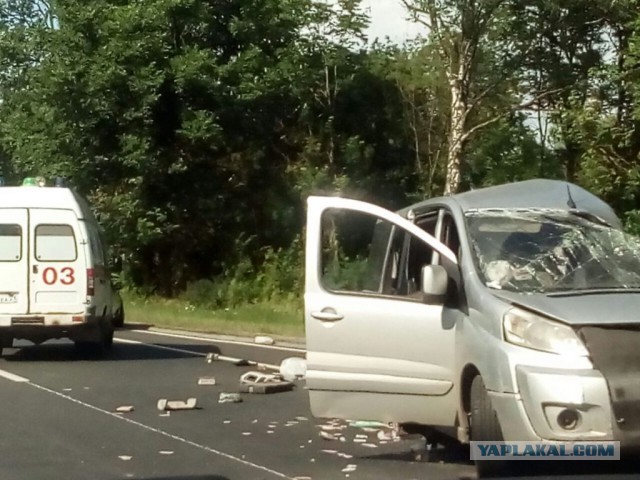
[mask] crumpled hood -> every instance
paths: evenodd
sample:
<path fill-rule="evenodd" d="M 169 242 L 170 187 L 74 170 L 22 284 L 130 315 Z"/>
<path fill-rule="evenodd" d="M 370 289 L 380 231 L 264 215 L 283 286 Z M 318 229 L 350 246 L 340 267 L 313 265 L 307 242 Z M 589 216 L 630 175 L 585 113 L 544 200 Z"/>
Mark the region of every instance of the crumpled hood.
<path fill-rule="evenodd" d="M 509 302 L 538 312 L 572 325 L 595 325 L 640 324 L 640 292 L 616 293 L 586 293 L 558 296 L 550 296 L 543 294 L 525 294 L 496 290 L 492 290 L 494 295 Z"/>

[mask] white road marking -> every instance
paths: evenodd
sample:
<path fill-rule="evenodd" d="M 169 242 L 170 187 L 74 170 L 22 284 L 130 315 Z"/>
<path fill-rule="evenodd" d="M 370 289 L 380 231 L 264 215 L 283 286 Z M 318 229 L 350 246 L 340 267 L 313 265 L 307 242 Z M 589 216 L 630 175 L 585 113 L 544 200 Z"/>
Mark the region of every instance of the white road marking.
<path fill-rule="evenodd" d="M 109 411 L 82 401 L 65 394 L 34 383 L 27 381 L 29 385 L 46 392 L 57 396 L 82 406 L 139 427 L 185 444 L 239 463 L 249 467 L 254 468 L 281 478 L 292 480 L 292 478 L 283 473 L 255 463 L 236 457 L 232 455 L 198 443 L 177 435 L 172 434 L 161 429 L 153 427 Z"/>
<path fill-rule="evenodd" d="M 3 370 L 0 370 L 0 377 L 2 377 L 12 381 L 22 383 L 29 382 L 29 379 L 20 376 Z"/>
<path fill-rule="evenodd" d="M 114 338 L 114 342 L 139 345 L 180 353 L 190 354 L 195 356 L 206 357 L 207 353 L 198 352 L 190 350 L 149 343 L 127 339 L 118 338 Z M 219 355 L 218 356 L 218 360 L 234 363 L 243 359 Z M 255 362 L 255 366 L 262 365 L 270 369 L 279 370 L 280 367 L 276 365 L 260 362 Z"/>
<path fill-rule="evenodd" d="M 305 352 L 304 348 L 278 346 L 276 345 L 266 345 L 237 340 L 228 340 L 224 339 L 200 337 L 186 334 L 180 334 L 159 332 L 147 330 L 139 330 L 135 329 L 129 331 L 145 334 L 178 338 L 202 341 L 210 343 L 223 343 L 241 345 L 278 350 L 296 352 L 296 353 Z"/>

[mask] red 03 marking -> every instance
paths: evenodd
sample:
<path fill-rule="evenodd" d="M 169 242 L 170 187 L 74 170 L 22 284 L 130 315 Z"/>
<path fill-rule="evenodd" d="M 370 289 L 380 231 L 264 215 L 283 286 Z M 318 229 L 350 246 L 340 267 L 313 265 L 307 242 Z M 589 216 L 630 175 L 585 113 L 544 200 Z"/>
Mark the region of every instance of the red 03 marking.
<path fill-rule="evenodd" d="M 44 269 L 42 274 L 43 282 L 47 285 L 52 285 L 60 281 L 61 284 L 66 285 L 72 285 L 75 281 L 75 273 L 73 268 L 69 267 L 65 267 L 60 270 L 60 274 L 54 267 L 49 267 Z"/>

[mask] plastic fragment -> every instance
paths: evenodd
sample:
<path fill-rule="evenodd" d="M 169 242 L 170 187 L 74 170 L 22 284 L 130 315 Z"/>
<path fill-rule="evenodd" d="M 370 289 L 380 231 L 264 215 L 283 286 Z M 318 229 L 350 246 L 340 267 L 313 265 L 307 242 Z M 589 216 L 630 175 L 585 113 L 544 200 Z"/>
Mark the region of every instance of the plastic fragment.
<path fill-rule="evenodd" d="M 304 358 L 296 357 L 290 357 L 284 359 L 281 363 L 279 371 L 283 378 L 288 381 L 293 381 L 300 378 L 304 378 L 306 375 L 307 362 Z"/>
<path fill-rule="evenodd" d="M 123 413 L 128 413 L 134 411 L 134 407 L 129 405 L 124 405 L 126 406 L 120 406 L 116 408 L 116 412 Z"/>
<path fill-rule="evenodd" d="M 349 423 L 350 428 L 351 427 L 360 428 L 373 428 L 388 427 L 389 425 L 382 422 L 374 421 L 354 421 Z"/>
<path fill-rule="evenodd" d="M 275 344 L 275 340 L 271 337 L 267 336 L 255 336 L 254 341 L 254 343 L 264 345 L 271 345 Z"/>
<path fill-rule="evenodd" d="M 242 401 L 240 394 L 236 393 L 229 393 L 221 392 L 219 396 L 219 397 L 218 403 L 241 403 Z"/>
<path fill-rule="evenodd" d="M 192 397 L 184 401 L 176 400 L 178 401 L 170 401 L 166 399 L 158 399 L 157 406 L 158 410 L 162 411 L 185 410 L 192 410 L 196 408 L 197 403 L 197 399 Z"/>
<path fill-rule="evenodd" d="M 200 377 L 198 380 L 198 385 L 216 385 L 216 381 L 215 377 Z"/>
<path fill-rule="evenodd" d="M 174 451 L 165 450 L 161 450 L 160 449 L 159 454 L 164 455 L 170 455 L 174 454 Z"/>
<path fill-rule="evenodd" d="M 242 435 L 247 436 L 253 435 L 252 434 L 252 432 L 242 432 Z"/>
<path fill-rule="evenodd" d="M 335 440 L 336 438 L 332 435 L 326 432 L 322 431 L 319 432 L 320 437 L 326 440 Z"/>
<path fill-rule="evenodd" d="M 132 456 L 125 455 L 122 455 L 118 456 L 118 458 L 124 461 L 128 461 L 132 459 Z"/>

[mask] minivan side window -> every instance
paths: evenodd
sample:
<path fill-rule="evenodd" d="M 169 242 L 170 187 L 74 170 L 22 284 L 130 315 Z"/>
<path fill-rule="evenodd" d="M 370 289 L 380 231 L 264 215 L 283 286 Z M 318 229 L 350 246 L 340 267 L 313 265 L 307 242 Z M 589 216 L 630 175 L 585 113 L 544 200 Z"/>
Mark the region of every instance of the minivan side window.
<path fill-rule="evenodd" d="M 12 224 L 0 224 L 0 261 L 5 262 L 16 262 L 21 260 L 22 254 L 22 229 L 20 225 Z"/>
<path fill-rule="evenodd" d="M 35 230 L 35 253 L 37 261 L 75 261 L 77 257 L 76 241 L 73 229 L 70 225 L 38 225 Z"/>
<path fill-rule="evenodd" d="M 431 248 L 404 230 L 384 220 L 365 213 L 347 210 L 329 209 L 323 213 L 322 222 L 321 283 L 325 289 L 336 292 L 374 294 L 412 299 L 419 288 L 419 275 L 415 278 L 409 278 L 408 261 L 420 263 L 414 270 L 419 273 L 422 266 L 429 263 L 432 255 Z M 420 300 L 419 294 L 415 299 Z"/>

